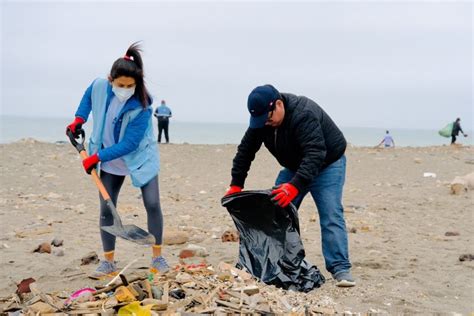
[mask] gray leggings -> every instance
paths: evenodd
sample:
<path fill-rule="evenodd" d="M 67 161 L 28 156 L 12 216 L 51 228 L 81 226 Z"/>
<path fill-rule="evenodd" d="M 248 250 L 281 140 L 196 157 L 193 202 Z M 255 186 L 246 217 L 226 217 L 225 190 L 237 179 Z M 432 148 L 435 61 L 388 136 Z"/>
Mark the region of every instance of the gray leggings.
<path fill-rule="evenodd" d="M 156 176 L 149 182 L 145 186 L 141 187 L 143 201 L 147 214 L 148 231 L 155 237 L 156 245 L 162 245 L 163 225 L 163 217 L 160 205 L 159 193 L 158 176 Z M 113 175 L 101 170 L 100 173 L 100 177 L 111 198 L 112 202 L 116 206 L 120 190 L 126 176 Z M 102 197 L 100 195 L 100 226 L 108 226 L 113 225 L 113 218 Z M 100 230 L 104 253 L 105 252 L 113 251 L 115 248 L 116 237 L 102 230 Z"/>

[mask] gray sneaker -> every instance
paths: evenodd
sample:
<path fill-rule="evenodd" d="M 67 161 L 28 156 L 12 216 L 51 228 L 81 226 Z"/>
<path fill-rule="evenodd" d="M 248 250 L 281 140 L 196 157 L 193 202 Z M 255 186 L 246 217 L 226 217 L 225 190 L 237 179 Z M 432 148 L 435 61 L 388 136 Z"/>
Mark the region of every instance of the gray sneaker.
<path fill-rule="evenodd" d="M 169 271 L 170 269 L 169 265 L 167 263 L 166 259 L 162 256 L 158 256 L 153 258 L 152 257 L 151 267 L 150 269 L 152 273 L 158 273 L 163 274 Z"/>
<path fill-rule="evenodd" d="M 117 269 L 116 262 L 112 262 L 105 260 L 101 260 L 98 267 L 96 269 L 93 273 L 89 275 L 89 278 L 94 279 L 101 279 L 114 276 L 117 274 Z"/>
<path fill-rule="evenodd" d="M 350 271 L 341 271 L 334 274 L 333 277 L 336 281 L 336 286 L 341 287 L 352 287 L 356 285 L 356 283 L 353 277 L 352 276 Z"/>

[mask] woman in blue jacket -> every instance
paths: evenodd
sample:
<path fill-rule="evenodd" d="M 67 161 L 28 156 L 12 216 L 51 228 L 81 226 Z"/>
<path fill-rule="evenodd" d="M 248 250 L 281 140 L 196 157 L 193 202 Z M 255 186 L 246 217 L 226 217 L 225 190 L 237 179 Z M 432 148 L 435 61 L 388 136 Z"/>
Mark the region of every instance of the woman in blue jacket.
<path fill-rule="evenodd" d="M 144 205 L 147 211 L 148 229 L 155 238 L 156 242 L 152 250 L 153 254 L 151 264 L 152 271 L 163 273 L 169 270 L 169 266 L 161 254 L 161 248 L 163 232 L 163 218 L 160 205 L 158 180 L 159 166 L 158 148 L 153 136 L 151 99 L 145 86 L 144 79 L 143 64 L 140 52 L 140 47 L 135 43 L 129 47 L 124 57 L 118 58 L 112 66 L 108 79 L 97 78 L 86 90 L 75 115 L 75 119 L 66 129 L 75 134 L 87 120 L 91 111 L 93 119 L 93 129 L 89 142 L 89 157 L 83 160 L 84 169 L 89 173 L 100 164 L 100 178 L 116 206 L 120 189 L 126 176 L 130 175 L 133 185 L 141 189 Z M 94 273 L 91 277 L 98 278 L 116 273 L 117 267 L 114 260 L 115 236 L 100 230 L 105 260 L 102 260 Z M 113 216 L 100 196 L 100 226 L 106 226 L 113 225 Z"/>

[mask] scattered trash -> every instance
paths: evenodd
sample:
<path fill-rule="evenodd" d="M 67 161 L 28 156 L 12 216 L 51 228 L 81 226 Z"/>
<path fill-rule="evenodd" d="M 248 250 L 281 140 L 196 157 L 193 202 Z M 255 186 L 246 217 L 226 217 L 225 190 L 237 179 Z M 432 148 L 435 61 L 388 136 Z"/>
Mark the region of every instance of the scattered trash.
<path fill-rule="evenodd" d="M 179 300 L 183 299 L 187 296 L 186 295 L 184 291 L 185 290 L 180 289 L 176 289 L 174 290 L 169 292 L 170 297 L 175 298 Z"/>
<path fill-rule="evenodd" d="M 227 230 L 222 234 L 221 238 L 222 242 L 238 242 L 239 240 L 239 235 L 238 231 L 234 230 Z"/>
<path fill-rule="evenodd" d="M 201 246 L 196 245 L 192 244 L 190 244 L 180 251 L 179 258 L 183 258 L 181 259 L 192 257 L 205 257 L 209 255 L 207 249 Z"/>
<path fill-rule="evenodd" d="M 36 247 L 33 251 L 33 252 L 46 253 L 50 254 L 51 252 L 51 245 L 49 243 L 45 242 Z"/>
<path fill-rule="evenodd" d="M 63 304 L 67 306 L 72 304 L 73 303 L 81 303 L 94 300 L 93 295 L 96 291 L 95 289 L 89 288 L 84 288 L 75 292 L 69 296 L 69 298 Z"/>
<path fill-rule="evenodd" d="M 458 236 L 461 234 L 458 232 L 453 232 L 449 231 L 445 233 L 445 236 Z"/>
<path fill-rule="evenodd" d="M 31 292 L 30 285 L 31 283 L 36 282 L 36 280 L 32 278 L 26 278 L 28 279 L 24 279 L 17 285 L 17 289 L 16 293 L 19 294 L 29 293 Z"/>
<path fill-rule="evenodd" d="M 99 263 L 99 259 L 97 253 L 95 252 L 90 252 L 85 256 L 81 258 L 81 265 L 95 264 Z"/>
<path fill-rule="evenodd" d="M 474 254 L 464 254 L 459 257 L 459 261 L 470 261 L 474 260 Z"/>
<path fill-rule="evenodd" d="M 320 298 L 303 295 L 295 291 L 287 291 L 259 282 L 249 274 L 226 263 L 221 262 L 216 269 L 206 264 L 193 265 L 179 264 L 165 275 L 155 275 L 151 279 L 148 272 L 135 272 L 126 277 L 122 275 L 115 283 L 108 285 L 99 285 L 94 288 L 84 288 L 74 292 L 69 296 L 44 294 L 34 287 L 34 279 L 23 280 L 17 294 L 13 294 L 10 299 L 4 301 L 8 307 L 1 313 L 20 311 L 19 315 L 33 315 L 51 313 L 60 313 L 64 315 L 110 315 L 114 314 L 123 315 L 155 315 L 161 313 L 170 315 L 178 313 L 213 314 L 277 314 L 314 315 L 324 310 L 324 314 L 335 314 L 334 302 L 323 303 Z M 231 276 L 224 280 L 218 277 L 225 274 Z M 27 285 L 31 283 L 31 291 Z"/>
<path fill-rule="evenodd" d="M 152 304 L 143 306 L 140 305 L 140 302 L 136 301 L 120 308 L 118 312 L 118 316 L 147 316 L 151 315 L 151 309 L 153 306 Z"/>
<path fill-rule="evenodd" d="M 423 177 L 426 177 L 424 178 L 429 177 L 435 178 L 437 177 L 435 173 L 428 172 L 424 172 L 423 175 Z"/>
<path fill-rule="evenodd" d="M 122 280 L 123 281 L 124 276 L 123 275 L 124 271 L 126 271 L 131 265 L 137 261 L 138 261 L 138 257 L 130 262 L 123 268 L 118 272 L 117 276 L 114 277 L 111 281 L 106 284 L 106 286 L 110 286 L 112 284 L 120 277 Z M 123 282 L 125 285 L 129 285 L 124 283 L 126 283 L 127 282 Z"/>

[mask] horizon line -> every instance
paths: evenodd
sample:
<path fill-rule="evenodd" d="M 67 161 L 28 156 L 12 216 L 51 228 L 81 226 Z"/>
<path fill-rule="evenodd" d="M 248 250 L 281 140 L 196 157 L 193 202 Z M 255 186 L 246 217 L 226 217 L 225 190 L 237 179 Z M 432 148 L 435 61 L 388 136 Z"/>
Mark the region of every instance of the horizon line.
<path fill-rule="evenodd" d="M 440 129 L 431 127 L 422 128 L 422 127 L 413 128 L 407 127 L 387 127 L 373 126 L 337 125 L 341 128 L 357 128 L 372 129 L 395 130 L 407 130 L 436 131 Z M 26 118 L 29 119 L 47 118 L 52 119 L 62 119 L 67 120 L 72 118 L 64 116 L 44 116 L 40 115 L 34 116 L 28 115 L 8 114 L 4 114 L 0 113 L 0 117 Z M 195 121 L 179 120 L 173 119 L 173 121 L 177 123 L 210 124 L 226 124 L 245 125 L 249 124 L 246 122 L 233 122 L 225 121 L 221 122 L 211 121 Z M 468 127 L 467 131 L 474 131 Z"/>

